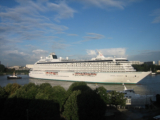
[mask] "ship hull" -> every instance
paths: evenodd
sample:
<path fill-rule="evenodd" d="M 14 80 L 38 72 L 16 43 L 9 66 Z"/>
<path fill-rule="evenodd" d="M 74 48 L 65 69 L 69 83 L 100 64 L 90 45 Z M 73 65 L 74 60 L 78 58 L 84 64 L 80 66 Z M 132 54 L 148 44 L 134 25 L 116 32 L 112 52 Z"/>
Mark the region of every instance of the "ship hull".
<path fill-rule="evenodd" d="M 39 79 L 55 80 L 62 81 L 67 81 L 80 82 L 84 81 L 82 82 L 100 83 L 104 83 L 117 84 L 125 83 L 126 84 L 135 84 L 139 82 L 148 75 L 151 73 L 149 72 L 121 72 L 109 73 L 104 72 L 96 73 L 94 74 L 96 75 L 86 74 L 81 73 L 80 75 L 74 72 L 51 72 L 41 71 L 36 72 L 34 71 L 29 73 L 29 77 Z"/>

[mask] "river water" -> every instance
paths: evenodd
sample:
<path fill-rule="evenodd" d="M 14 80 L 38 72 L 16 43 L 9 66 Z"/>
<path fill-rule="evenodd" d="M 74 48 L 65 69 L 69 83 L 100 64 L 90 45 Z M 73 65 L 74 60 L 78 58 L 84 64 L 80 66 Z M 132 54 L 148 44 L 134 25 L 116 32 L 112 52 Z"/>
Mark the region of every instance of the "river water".
<path fill-rule="evenodd" d="M 145 95 L 153 95 L 160 94 L 160 75 L 149 75 L 145 78 L 139 83 L 135 85 L 126 85 L 127 89 L 134 89 L 135 93 Z M 30 82 L 39 85 L 43 83 L 49 83 L 53 86 L 55 86 L 59 85 L 63 87 L 67 90 L 69 87 L 73 82 L 58 81 L 48 80 L 44 80 L 29 78 L 29 76 L 27 75 L 18 75 L 22 77 L 22 79 L 18 79 L 8 80 L 6 75 L 1 75 L 0 78 L 0 86 L 4 87 L 5 86 L 9 83 L 17 83 L 21 85 L 24 85 L 30 83 Z M 101 86 L 105 87 L 107 90 L 111 90 L 122 91 L 124 89 L 123 85 L 103 84 L 87 83 L 88 86 L 93 89 L 96 89 L 96 87 Z"/>

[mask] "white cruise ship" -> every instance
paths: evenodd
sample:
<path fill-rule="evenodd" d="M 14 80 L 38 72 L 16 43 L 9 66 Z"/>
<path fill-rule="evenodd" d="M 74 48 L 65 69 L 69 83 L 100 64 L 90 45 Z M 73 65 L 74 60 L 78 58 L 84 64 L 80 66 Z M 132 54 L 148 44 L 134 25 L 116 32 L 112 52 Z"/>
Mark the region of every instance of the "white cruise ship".
<path fill-rule="evenodd" d="M 125 58 L 115 58 L 109 57 L 107 58 L 102 55 L 102 53 L 98 52 L 100 54 L 95 58 L 90 59 L 92 60 L 71 60 L 66 57 L 66 59 L 62 59 L 60 56 L 59 60 L 55 54 L 56 53 L 51 53 L 49 56 L 44 59 L 42 59 L 42 58 L 33 65 L 33 69 L 30 71 L 29 76 L 32 78 L 42 79 L 51 80 L 72 81 L 80 81 L 96 83 L 106 83 L 119 84 L 123 83 L 128 84 L 135 84 L 137 83 L 149 74 L 152 72 L 136 72 L 136 71 L 132 66 L 130 62 Z"/>

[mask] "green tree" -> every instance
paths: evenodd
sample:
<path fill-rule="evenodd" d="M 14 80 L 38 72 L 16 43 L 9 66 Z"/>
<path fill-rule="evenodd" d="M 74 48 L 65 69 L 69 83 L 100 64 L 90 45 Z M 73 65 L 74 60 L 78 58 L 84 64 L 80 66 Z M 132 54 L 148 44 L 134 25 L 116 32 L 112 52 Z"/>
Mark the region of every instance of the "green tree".
<path fill-rule="evenodd" d="M 9 94 L 10 96 L 12 89 L 12 84 L 10 83 L 5 86 L 5 90 L 8 96 Z"/>
<path fill-rule="evenodd" d="M 8 95 L 12 95 L 13 94 L 19 89 L 20 89 L 21 86 L 19 84 L 15 83 L 11 84 L 10 83 L 6 85 L 5 90 Z"/>
<path fill-rule="evenodd" d="M 8 95 L 5 90 L 3 86 L 2 88 L 0 85 L 0 116 L 1 116 L 4 106 L 4 104 L 8 96 Z"/>
<path fill-rule="evenodd" d="M 4 105 L 5 106 L 0 108 L 4 108 L 1 115 L 2 115 L 4 119 L 9 119 L 16 118 L 20 120 L 22 119 L 26 119 L 27 117 L 27 111 L 26 111 L 28 108 L 29 119 L 36 119 L 40 120 L 49 119 L 56 119 L 56 120 L 60 119 L 59 105 L 53 100 L 49 100 L 49 94 L 50 96 L 53 91 L 53 88 L 47 85 L 43 85 L 42 84 L 41 89 L 39 86 L 32 83 L 30 83 L 23 86 L 17 90 L 7 98 Z M 7 89 L 9 93 L 10 92 L 10 88 L 12 88 L 11 84 L 10 86 L 9 84 L 7 88 L 6 86 L 6 91 Z M 47 86 L 45 87 L 43 86 Z M 44 88 L 44 91 L 43 89 Z"/>
<path fill-rule="evenodd" d="M 27 84 L 22 87 L 18 90 L 16 92 L 16 96 L 17 98 L 30 99 L 35 99 L 35 97 L 38 92 L 38 85 L 37 87 L 34 83 L 31 83 Z"/>
<path fill-rule="evenodd" d="M 52 86 L 48 83 L 42 83 L 42 85 L 41 83 L 39 87 L 42 91 L 43 90 L 44 93 L 46 91 L 44 91 L 46 87 L 52 88 Z"/>
<path fill-rule="evenodd" d="M 5 68 L 5 66 L 1 64 L 0 65 L 0 73 L 3 72 L 4 72 Z"/>
<path fill-rule="evenodd" d="M 66 94 L 66 98 L 68 98 L 72 92 L 76 90 L 80 90 L 82 92 L 90 89 L 90 86 L 89 88 L 85 82 L 74 82 L 74 83 L 70 85 L 69 89 L 68 89 Z"/>
<path fill-rule="evenodd" d="M 101 97 L 98 93 L 97 95 L 97 91 L 93 91 L 90 87 L 89 88 L 85 82 L 76 82 L 72 84 L 67 91 L 67 96 L 69 96 L 66 102 L 65 102 L 63 115 L 64 115 L 67 120 L 71 120 L 69 119 L 76 120 L 88 120 L 90 119 L 95 120 L 102 119 L 104 115 L 106 109 L 106 105 L 104 101 L 102 100 L 105 98 L 101 98 Z M 72 93 L 78 90 L 79 91 L 80 89 L 81 93 L 81 94 L 76 95 L 75 94 L 73 98 Z M 102 91 L 106 93 L 106 90 L 99 88 L 99 91 Z M 67 109 L 68 106 L 71 106 L 71 108 Z M 72 115 L 75 114 L 75 115 L 73 118 Z M 73 99 L 70 98 L 72 95 Z M 76 106 L 73 110 L 74 105 Z M 67 110 L 71 112 L 66 112 Z M 75 102 L 71 102 L 71 100 L 73 101 Z M 72 104 L 74 103 L 78 103 L 76 104 Z M 78 116 L 77 114 L 78 112 Z M 73 111 L 74 110 L 76 111 Z"/>
<path fill-rule="evenodd" d="M 102 85 L 100 88 L 99 86 L 96 90 L 96 92 L 105 103 L 105 104 L 109 104 L 110 102 L 109 97 L 107 93 L 107 91 Z"/>
<path fill-rule="evenodd" d="M 111 93 L 111 104 L 116 105 L 116 108 L 118 105 L 125 106 L 126 104 L 126 98 L 124 98 L 124 94 L 119 92 L 113 91 Z"/>
<path fill-rule="evenodd" d="M 35 99 L 46 100 L 48 100 L 48 95 L 40 92 L 36 94 Z"/>
<path fill-rule="evenodd" d="M 65 100 L 66 96 L 65 98 L 66 92 L 66 91 L 63 87 L 59 86 L 55 86 L 54 85 L 53 90 L 52 94 L 48 97 L 51 97 L 55 102 L 59 103 L 60 107 L 60 111 L 61 110 L 63 105 L 64 105 Z"/>
<path fill-rule="evenodd" d="M 77 96 L 82 93 L 81 92 L 80 90 L 77 91 L 73 91 L 72 93 L 67 100 L 64 106 L 64 110 L 63 115 L 67 120 L 79 120 L 78 111 Z"/>
<path fill-rule="evenodd" d="M 7 98 L 7 94 L 5 90 L 5 88 L 0 86 L 0 98 Z"/>
<path fill-rule="evenodd" d="M 105 102 L 101 99 L 100 95 L 95 92 L 97 91 L 90 90 L 86 90 L 86 91 L 80 94 L 77 99 L 78 101 L 78 110 L 79 120 L 99 120 L 103 119 L 104 113 L 105 115 L 106 106 Z"/>

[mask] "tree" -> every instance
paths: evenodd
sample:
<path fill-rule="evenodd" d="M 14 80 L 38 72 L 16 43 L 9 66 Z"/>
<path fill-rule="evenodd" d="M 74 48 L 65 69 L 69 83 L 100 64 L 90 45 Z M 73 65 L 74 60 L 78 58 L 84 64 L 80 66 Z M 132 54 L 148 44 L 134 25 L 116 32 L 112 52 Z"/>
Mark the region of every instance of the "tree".
<path fill-rule="evenodd" d="M 15 83 L 11 84 L 10 83 L 6 85 L 5 90 L 8 95 L 11 95 L 15 93 L 21 86 L 19 84 Z"/>
<path fill-rule="evenodd" d="M 35 99 L 35 97 L 38 92 L 38 85 L 37 87 L 34 83 L 31 83 L 27 84 L 22 87 L 18 90 L 16 92 L 16 96 L 17 98 L 30 99 Z"/>
<path fill-rule="evenodd" d="M 72 92 L 76 90 L 80 90 L 82 92 L 87 90 L 91 90 L 90 87 L 89 88 L 85 82 L 75 82 L 72 84 L 71 85 L 67 91 L 66 96 L 66 98 L 68 98 Z"/>
<path fill-rule="evenodd" d="M 73 91 L 72 93 L 67 100 L 64 106 L 64 110 L 63 115 L 67 120 L 79 120 L 78 111 L 79 107 L 78 109 L 77 96 L 81 94 L 81 91 L 79 90 L 77 91 Z"/>
<path fill-rule="evenodd" d="M 52 88 L 52 86 L 48 83 L 44 83 L 40 85 L 39 88 L 44 91 L 46 87 Z"/>
<path fill-rule="evenodd" d="M 98 93 L 97 95 L 97 91 L 94 91 L 90 88 L 89 88 L 85 82 L 76 82 L 72 84 L 67 91 L 67 94 L 68 98 L 65 103 L 64 107 L 64 111 L 63 113 L 64 117 L 68 120 L 72 119 L 73 120 L 88 120 L 90 119 L 95 120 L 102 119 L 105 113 L 106 108 L 106 104 L 105 103 L 102 99 Z M 82 94 L 75 93 L 75 91 L 80 91 L 81 93 Z M 100 87 L 99 92 L 101 89 Z M 102 92 L 104 90 L 103 88 Z M 68 106 L 68 110 L 67 108 Z M 75 117 L 74 115 L 75 113 Z M 106 93 L 106 90 L 105 91 Z M 68 111 L 70 112 L 67 112 Z"/>
<path fill-rule="evenodd" d="M 5 90 L 3 86 L 2 88 L 0 85 L 0 116 L 1 116 L 4 106 L 4 104 L 8 96 L 8 95 Z"/>
<path fill-rule="evenodd" d="M 113 91 L 111 93 L 111 104 L 116 105 L 117 108 L 117 105 L 125 106 L 126 104 L 126 98 L 124 98 L 124 94 L 119 92 Z"/>
<path fill-rule="evenodd" d="M 53 88 L 46 84 L 41 86 L 41 88 L 40 90 L 39 86 L 32 83 L 30 83 L 23 86 L 17 90 L 6 99 L 4 106 L 4 107 L 2 106 L 1 108 L 4 108 L 0 114 L 4 116 L 2 117 L 5 119 L 9 119 L 16 118 L 21 120 L 22 119 L 26 119 L 27 116 L 26 111 L 28 108 L 29 119 L 36 119 L 40 120 L 49 119 L 54 119 L 58 120 L 60 117 L 59 107 L 58 103 L 54 102 L 54 100 L 49 100 L 49 98 L 48 96 L 53 92 Z M 12 88 L 12 84 L 10 84 L 6 87 L 6 90 L 9 94 L 12 90 L 16 90 L 14 89 L 10 89 Z M 41 90 L 43 89 L 44 87 L 44 90 Z M 14 86 L 13 88 L 15 88 Z M 1 88 L 0 90 L 1 92 Z"/>
<path fill-rule="evenodd" d="M 40 92 L 36 94 L 35 99 L 46 100 L 48 100 L 48 95 L 47 95 L 43 93 Z"/>
<path fill-rule="evenodd" d="M 52 93 L 49 97 L 53 99 L 54 101 L 59 103 L 60 107 L 60 111 L 61 110 L 63 105 L 64 105 L 65 99 L 66 91 L 63 87 L 59 86 L 54 86 L 53 88 L 53 92 Z"/>
<path fill-rule="evenodd" d="M 109 104 L 110 102 L 109 97 L 107 93 L 107 91 L 102 85 L 100 88 L 99 86 L 96 90 L 96 92 L 105 103 L 105 104 Z"/>
<path fill-rule="evenodd" d="M 7 92 L 6 94 L 5 88 L 0 86 L 0 98 L 3 99 L 1 98 L 6 98 L 7 96 Z"/>
<path fill-rule="evenodd" d="M 103 117 L 105 113 L 106 107 L 106 106 L 105 102 L 101 99 L 100 95 L 95 92 L 97 91 L 90 90 L 86 90 L 86 91 L 80 94 L 77 99 L 78 101 L 78 110 L 79 120 L 101 120 Z"/>
<path fill-rule="evenodd" d="M 0 65 L 0 72 L 4 72 L 5 68 L 5 66 L 1 64 Z"/>

